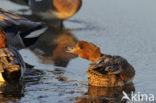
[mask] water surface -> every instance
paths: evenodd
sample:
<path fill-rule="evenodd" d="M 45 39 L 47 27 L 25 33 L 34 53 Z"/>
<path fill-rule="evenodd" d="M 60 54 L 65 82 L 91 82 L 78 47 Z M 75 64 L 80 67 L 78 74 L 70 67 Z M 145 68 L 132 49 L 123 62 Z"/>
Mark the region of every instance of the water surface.
<path fill-rule="evenodd" d="M 87 80 L 86 71 L 90 62 L 70 54 L 65 53 L 64 47 L 69 46 L 75 45 L 78 40 L 84 40 L 89 41 L 94 43 L 102 49 L 100 50 L 104 53 L 114 55 L 119 55 L 127 59 L 134 67 L 136 71 L 136 75 L 134 79 L 134 86 L 128 88 L 135 88 L 135 92 L 148 93 L 156 95 L 156 50 L 156 11 L 155 0 L 108 0 L 83 0 L 83 5 L 79 12 L 71 18 L 64 22 L 66 30 L 61 30 L 57 28 L 53 24 L 53 20 L 42 20 L 46 22 L 49 28 L 45 34 L 40 37 L 38 41 L 34 45 L 29 48 L 20 50 L 20 52 L 26 62 L 34 66 L 30 73 L 26 75 L 24 83 L 22 83 L 17 86 L 10 86 L 8 90 L 8 85 L 3 84 L 0 96 L 0 101 L 5 103 L 9 102 L 30 103 L 71 103 L 75 102 L 82 103 L 100 103 L 102 102 L 107 103 L 107 102 L 111 103 L 111 101 L 120 102 L 122 95 L 121 88 L 105 88 L 89 87 L 86 82 Z M 39 21 L 42 19 L 32 16 L 29 7 L 15 4 L 7 0 L 0 0 L 0 7 L 6 9 L 11 10 L 22 15 L 26 15 L 33 20 Z M 17 87 L 14 89 L 10 88 L 12 87 Z"/>

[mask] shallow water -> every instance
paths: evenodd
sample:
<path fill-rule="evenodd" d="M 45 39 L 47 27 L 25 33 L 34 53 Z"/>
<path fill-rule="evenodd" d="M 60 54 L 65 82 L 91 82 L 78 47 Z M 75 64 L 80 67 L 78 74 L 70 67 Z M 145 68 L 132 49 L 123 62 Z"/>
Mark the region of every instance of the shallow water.
<path fill-rule="evenodd" d="M 102 102 L 107 103 L 107 102 L 111 103 L 112 101 L 119 102 L 122 96 L 121 88 L 103 88 L 89 87 L 87 84 L 87 77 L 85 72 L 87 69 L 90 62 L 70 54 L 64 53 L 64 47 L 71 46 L 75 44 L 77 40 L 84 40 L 89 41 L 94 43 L 100 47 L 103 53 L 115 55 L 119 55 L 127 59 L 134 67 L 136 71 L 136 75 L 134 79 L 134 86 L 128 87 L 125 91 L 135 87 L 135 92 L 154 94 L 156 97 L 156 67 L 156 28 L 156 11 L 155 0 L 110 0 L 83 0 L 83 3 L 82 7 L 78 13 L 68 20 L 64 22 L 65 28 L 68 30 L 61 30 L 55 27 L 52 20 L 45 20 L 49 28 L 45 34 L 41 36 L 37 42 L 29 48 L 20 50 L 20 52 L 24 59 L 27 63 L 34 66 L 30 73 L 26 74 L 24 82 L 18 85 L 14 86 L 2 84 L 1 88 L 0 97 L 0 102 L 3 103 L 11 102 L 28 103 L 71 103 L 75 102 L 82 103 L 100 103 Z M 11 10 L 22 15 L 26 15 L 31 19 L 35 20 L 40 21 L 40 18 L 29 15 L 31 12 L 28 7 L 15 4 L 7 0 L 0 0 L 0 7 L 6 9 Z"/>

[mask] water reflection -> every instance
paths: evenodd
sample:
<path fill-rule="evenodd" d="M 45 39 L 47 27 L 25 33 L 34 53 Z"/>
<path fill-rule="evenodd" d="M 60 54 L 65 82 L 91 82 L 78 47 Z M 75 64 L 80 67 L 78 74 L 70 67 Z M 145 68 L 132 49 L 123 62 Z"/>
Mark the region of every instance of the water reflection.
<path fill-rule="evenodd" d="M 9 84 L 5 82 L 0 82 L 0 103 L 2 103 L 15 102 L 15 103 L 19 101 L 22 97 L 24 97 L 25 90 L 25 86 L 29 86 L 31 85 L 38 84 L 41 78 L 41 75 L 43 75 L 43 72 L 38 70 L 36 70 L 32 68 L 28 68 L 22 81 L 14 83 Z"/>
<path fill-rule="evenodd" d="M 24 92 L 23 91 L 24 87 L 23 84 L 19 83 L 13 84 L 8 84 L 4 82 L 2 83 L 1 81 L 0 86 L 0 102 L 3 103 L 13 102 L 17 102 L 18 100 L 19 99 L 24 96 Z"/>
<path fill-rule="evenodd" d="M 55 74 L 55 79 L 57 79 L 59 81 L 67 81 L 68 79 L 68 78 L 64 76 L 65 70 L 60 68 L 56 68 L 52 71 L 51 71 L 54 76 Z"/>
<path fill-rule="evenodd" d="M 49 27 L 49 28 L 45 34 L 41 36 L 35 44 L 30 48 L 39 59 L 40 60 L 42 64 L 54 64 L 56 66 L 66 67 L 70 60 L 76 57 L 76 55 L 71 54 L 64 52 L 66 51 L 66 47 L 71 46 L 75 46 L 75 45 L 77 41 L 76 37 L 74 37 L 74 36 L 70 31 L 61 29 L 61 30 L 57 28 Z"/>
<path fill-rule="evenodd" d="M 89 86 L 88 91 L 85 95 L 87 95 L 87 97 L 76 97 L 76 103 L 121 103 L 121 99 L 123 95 L 122 92 L 125 91 L 128 95 L 133 91 L 135 91 L 135 88 L 133 84 L 128 84 L 130 85 L 127 85 L 123 87 L 108 88 L 104 88 L 100 87 Z M 127 101 L 123 101 L 122 103 L 126 102 Z"/>
<path fill-rule="evenodd" d="M 34 68 L 27 68 L 27 69 L 24 75 L 23 83 L 27 85 L 30 83 L 36 84 L 39 83 L 40 79 L 41 81 L 42 75 L 44 75 L 44 72 L 40 70 L 38 70 Z"/>

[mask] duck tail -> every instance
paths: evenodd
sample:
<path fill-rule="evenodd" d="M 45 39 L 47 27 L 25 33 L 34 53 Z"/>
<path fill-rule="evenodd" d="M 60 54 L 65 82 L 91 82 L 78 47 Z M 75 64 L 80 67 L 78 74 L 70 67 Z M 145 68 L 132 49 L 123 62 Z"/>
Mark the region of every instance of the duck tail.
<path fill-rule="evenodd" d="M 24 31 L 21 32 L 20 30 L 19 34 L 23 40 L 25 46 L 27 47 L 35 43 L 38 39 L 47 29 L 47 28 L 43 22 L 34 22 L 35 24 L 36 25 L 28 30 Z"/>

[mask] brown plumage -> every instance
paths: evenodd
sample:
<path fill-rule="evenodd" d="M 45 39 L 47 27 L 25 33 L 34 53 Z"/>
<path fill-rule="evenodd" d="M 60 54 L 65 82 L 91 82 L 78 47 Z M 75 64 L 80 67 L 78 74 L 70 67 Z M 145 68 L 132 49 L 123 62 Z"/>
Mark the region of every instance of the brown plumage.
<path fill-rule="evenodd" d="M 25 71 L 25 64 L 21 56 L 16 49 L 12 47 L 8 47 L 8 45 L 6 43 L 5 32 L 4 34 L 3 29 L 0 28 L 0 71 L 1 79 L 3 79 L 8 82 L 10 82 L 19 81 L 23 75 Z"/>
<path fill-rule="evenodd" d="M 6 38 L 2 29 L 0 27 L 0 35 L 1 33 L 0 38 L 0 48 L 5 48 L 6 46 Z"/>
<path fill-rule="evenodd" d="M 95 86 L 103 87 L 107 87 L 122 86 L 126 84 L 131 83 L 135 74 L 135 70 L 134 69 L 127 61 L 127 60 L 119 56 L 114 56 L 103 54 L 100 52 L 100 48 L 99 48 L 95 45 L 89 42 L 83 41 L 79 41 L 75 47 L 74 49 L 69 49 L 67 52 L 76 54 L 81 57 L 88 60 L 92 61 L 92 63 L 90 65 L 88 70 L 86 71 L 88 76 L 89 84 Z"/>
<path fill-rule="evenodd" d="M 53 7 L 52 11 L 54 15 L 58 18 L 63 20 L 66 19 L 67 19 L 72 16 L 80 9 L 82 2 L 81 0 L 52 0 L 52 7 Z"/>

